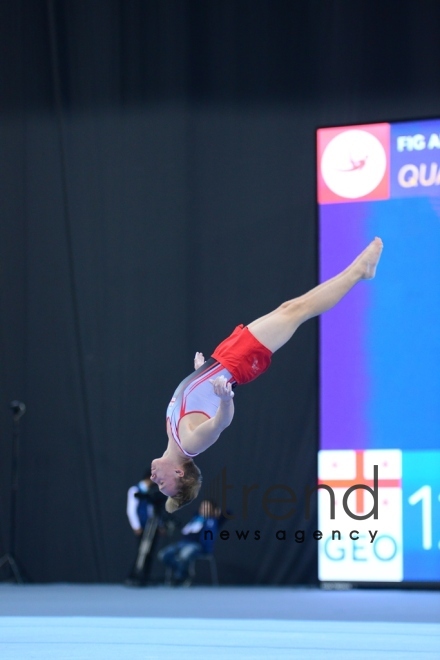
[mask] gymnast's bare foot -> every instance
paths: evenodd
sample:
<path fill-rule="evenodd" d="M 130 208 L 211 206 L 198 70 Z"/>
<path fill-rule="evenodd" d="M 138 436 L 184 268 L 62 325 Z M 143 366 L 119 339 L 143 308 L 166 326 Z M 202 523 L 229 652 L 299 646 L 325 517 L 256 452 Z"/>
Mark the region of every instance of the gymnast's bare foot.
<path fill-rule="evenodd" d="M 380 259 L 383 247 L 383 243 L 380 238 L 376 237 L 359 256 L 355 261 L 354 264 L 359 270 L 360 279 L 371 279 L 375 276 L 378 263 Z"/>

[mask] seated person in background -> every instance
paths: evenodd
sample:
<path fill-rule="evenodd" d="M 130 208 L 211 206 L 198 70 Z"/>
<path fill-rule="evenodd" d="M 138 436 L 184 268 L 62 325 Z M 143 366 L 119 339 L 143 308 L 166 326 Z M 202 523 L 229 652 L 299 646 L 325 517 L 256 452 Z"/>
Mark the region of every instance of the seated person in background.
<path fill-rule="evenodd" d="M 190 584 L 189 568 L 192 561 L 199 555 L 212 553 L 214 541 L 219 530 L 225 519 L 213 501 L 207 499 L 202 501 L 197 514 L 182 528 L 181 533 L 185 538 L 178 542 L 165 547 L 159 552 L 158 557 L 166 566 L 172 569 L 172 584 L 186 586 Z"/>

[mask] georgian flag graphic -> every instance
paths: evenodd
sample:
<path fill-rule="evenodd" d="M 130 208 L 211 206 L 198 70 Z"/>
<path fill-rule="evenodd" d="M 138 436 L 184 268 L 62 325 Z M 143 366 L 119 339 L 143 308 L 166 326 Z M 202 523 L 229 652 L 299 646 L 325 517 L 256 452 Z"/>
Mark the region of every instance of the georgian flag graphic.
<path fill-rule="evenodd" d="M 321 488 L 318 492 L 318 527 L 324 533 L 319 545 L 319 579 L 326 581 L 337 580 L 358 582 L 367 581 L 387 582 L 403 580 L 402 539 L 402 458 L 400 450 L 322 450 L 318 456 L 318 467 L 319 483 L 331 487 L 335 495 L 335 520 L 331 519 L 330 494 Z M 373 514 L 364 521 L 350 517 L 343 508 L 343 497 L 348 489 L 357 485 L 364 485 L 374 489 L 374 465 L 378 465 L 378 518 L 374 519 Z M 373 495 L 367 489 L 357 489 L 348 496 L 346 503 L 349 511 L 356 516 L 366 515 L 373 510 Z"/>

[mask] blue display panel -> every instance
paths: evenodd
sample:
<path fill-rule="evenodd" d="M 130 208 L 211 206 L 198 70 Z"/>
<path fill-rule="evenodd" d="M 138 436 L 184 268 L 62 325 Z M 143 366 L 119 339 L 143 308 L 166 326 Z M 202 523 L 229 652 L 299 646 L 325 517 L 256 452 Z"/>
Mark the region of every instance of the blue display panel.
<path fill-rule="evenodd" d="M 405 475 L 403 486 L 403 545 L 405 550 L 404 555 L 404 579 L 411 581 L 428 581 L 439 579 L 440 531 L 440 452 L 431 451 L 419 452 L 412 452 L 408 451 L 403 453 L 403 471 Z"/>
<path fill-rule="evenodd" d="M 375 281 L 358 284 L 342 302 L 320 319 L 320 433 L 319 481 L 333 489 L 335 497 L 335 518 L 331 518 L 329 490 L 319 492 L 319 526 L 324 535 L 319 552 L 319 576 L 321 580 L 399 582 L 403 581 L 440 582 L 440 157 L 440 119 L 411 122 L 327 128 L 318 130 L 318 192 L 320 247 L 320 278 L 325 281 L 343 269 L 376 234 L 384 240 L 384 252 Z M 344 499 L 347 490 L 360 483 L 372 490 L 357 489 Z M 378 506 L 378 515 L 361 520 L 374 506 Z M 374 490 L 374 464 L 378 468 L 377 494 Z"/>

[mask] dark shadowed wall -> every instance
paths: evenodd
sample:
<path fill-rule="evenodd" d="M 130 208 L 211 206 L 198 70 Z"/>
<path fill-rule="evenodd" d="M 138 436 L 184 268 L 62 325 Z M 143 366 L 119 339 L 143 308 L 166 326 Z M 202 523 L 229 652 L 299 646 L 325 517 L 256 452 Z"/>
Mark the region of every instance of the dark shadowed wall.
<path fill-rule="evenodd" d="M 28 407 L 22 424 L 17 556 L 34 581 L 116 581 L 124 579 L 133 558 L 134 543 L 125 516 L 125 493 L 165 446 L 165 408 L 176 385 L 191 369 L 196 349 L 208 354 L 237 323 L 248 322 L 317 284 L 317 233 L 315 217 L 315 131 L 318 126 L 440 115 L 440 5 L 436 2 L 201 0 L 112 0 L 82 3 L 20 0 L 0 5 L 1 63 L 0 134 L 1 191 L 0 262 L 0 554 L 7 547 L 11 448 L 11 399 L 22 399 Z M 228 478 L 227 505 L 236 517 L 226 524 L 232 538 L 216 545 L 222 583 L 280 584 L 311 583 L 316 580 L 315 506 L 308 521 L 304 517 L 302 491 L 315 482 L 318 425 L 317 322 L 309 322 L 274 359 L 272 369 L 259 380 L 236 391 L 236 416 L 232 426 L 198 462 L 205 476 L 205 493 L 218 491 L 223 468 Z M 294 489 L 298 497 L 297 512 L 280 521 L 272 518 L 289 514 L 290 504 L 270 505 L 269 516 L 262 506 L 263 491 L 279 483 Z M 246 512 L 241 489 L 253 486 Z M 294 530 L 306 531 L 306 542 L 295 543 Z M 236 530 L 251 530 L 247 541 L 236 539 Z M 281 528 L 287 532 L 285 542 L 274 537 Z M 182 521 L 193 512 L 183 510 Z"/>

